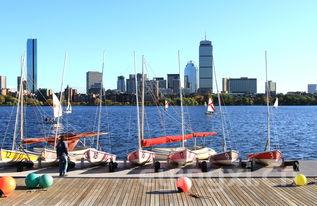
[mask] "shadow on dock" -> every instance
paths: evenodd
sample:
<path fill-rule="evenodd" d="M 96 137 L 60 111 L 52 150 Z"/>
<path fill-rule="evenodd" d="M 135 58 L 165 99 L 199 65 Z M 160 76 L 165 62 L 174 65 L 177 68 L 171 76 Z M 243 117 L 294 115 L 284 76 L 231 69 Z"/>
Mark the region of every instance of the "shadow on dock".
<path fill-rule="evenodd" d="M 162 190 L 158 191 L 154 191 L 146 192 L 146 194 L 153 195 L 157 195 L 172 194 L 179 193 L 179 191 L 177 190 Z"/>

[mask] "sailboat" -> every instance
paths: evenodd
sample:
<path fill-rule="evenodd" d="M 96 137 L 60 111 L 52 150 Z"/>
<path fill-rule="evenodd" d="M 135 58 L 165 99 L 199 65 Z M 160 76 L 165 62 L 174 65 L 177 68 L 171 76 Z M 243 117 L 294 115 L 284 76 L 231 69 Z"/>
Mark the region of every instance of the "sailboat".
<path fill-rule="evenodd" d="M 169 106 L 169 104 L 167 100 L 165 100 L 164 109 L 166 112 Z"/>
<path fill-rule="evenodd" d="M 269 91 L 268 89 L 269 87 L 267 79 L 267 53 L 265 50 L 265 60 L 266 80 L 266 87 L 267 95 L 266 93 L 267 107 L 267 138 L 265 148 L 263 152 L 253 153 L 248 155 L 248 159 L 264 165 L 267 166 L 277 166 L 281 165 L 283 158 L 282 152 L 279 150 L 271 150 L 270 139 L 270 116 L 269 97 Z"/>
<path fill-rule="evenodd" d="M 84 154 L 87 150 L 87 148 L 80 148 L 76 147 L 81 138 L 85 138 L 96 137 L 94 136 L 105 134 L 105 133 L 92 132 L 72 133 L 69 132 L 65 133 L 60 133 L 60 119 L 62 116 L 62 107 L 60 102 L 62 101 L 62 91 L 63 85 L 64 71 L 66 67 L 67 54 L 65 54 L 63 73 L 62 77 L 60 93 L 60 101 L 57 97 L 53 92 L 53 111 L 55 119 L 56 124 L 55 125 L 55 135 L 47 137 L 23 138 L 22 143 L 26 144 L 48 143 L 53 147 L 43 148 L 44 147 L 38 148 L 34 148 L 34 152 L 35 151 L 41 154 L 40 156 L 41 166 L 47 166 L 56 165 L 57 161 L 56 148 L 57 141 L 62 137 L 64 138 L 64 142 L 68 145 L 69 156 L 71 161 L 75 161 L 79 160 L 85 156 L 90 156 Z"/>
<path fill-rule="evenodd" d="M 278 103 L 278 97 L 276 97 L 273 107 L 273 108 L 277 108 L 279 106 Z"/>
<path fill-rule="evenodd" d="M 185 137 L 184 118 L 183 103 L 183 99 L 181 83 L 181 77 L 179 80 L 180 104 L 181 112 L 181 124 L 182 140 L 182 144 L 181 148 L 177 151 L 173 152 L 172 153 L 168 155 L 168 159 L 171 163 L 175 163 L 179 165 L 185 165 L 188 163 L 194 162 L 195 161 L 197 157 L 196 154 L 187 148 L 185 146 Z M 180 55 L 178 50 L 178 61 L 179 71 L 179 75 L 181 74 L 180 67 Z"/>
<path fill-rule="evenodd" d="M 105 163 L 114 162 L 116 161 L 116 155 L 103 151 L 100 150 L 100 146 L 99 139 L 100 135 L 105 134 L 101 132 L 100 133 L 101 119 L 101 114 L 103 95 L 103 80 L 101 80 L 100 97 L 99 109 L 98 118 L 97 139 L 96 137 L 96 148 L 89 148 L 85 151 L 84 155 L 86 160 L 90 163 L 94 165 Z M 104 54 L 103 56 L 102 72 L 102 76 L 103 78 L 104 68 Z"/>
<path fill-rule="evenodd" d="M 213 149 L 204 147 L 195 146 L 192 148 L 185 148 L 184 142 L 190 139 L 197 138 L 203 138 L 211 136 L 214 136 L 218 133 L 214 132 L 196 132 L 185 134 L 184 127 L 184 123 L 183 110 L 182 101 L 181 84 L 180 87 L 181 106 L 182 130 L 182 135 L 171 135 L 142 139 L 141 142 L 142 147 L 152 147 L 151 151 L 155 152 L 155 159 L 159 161 L 160 160 L 166 160 L 171 163 L 176 163 L 180 165 L 184 165 L 197 159 L 202 160 L 208 159 L 212 155 L 216 153 Z M 177 142 L 182 142 L 181 147 L 153 147 L 162 144 L 175 143 Z M 180 62 L 179 64 L 179 74 L 180 72 Z"/>
<path fill-rule="evenodd" d="M 237 151 L 233 150 L 227 150 L 226 134 L 224 126 L 225 123 L 224 120 L 222 107 L 220 94 L 219 92 L 217 79 L 216 74 L 215 66 L 213 65 L 215 80 L 217 92 L 218 101 L 221 118 L 222 134 L 222 138 L 223 152 L 215 154 L 210 157 L 210 162 L 214 164 L 228 165 L 232 165 L 235 161 L 237 161 L 239 157 L 239 153 Z"/>
<path fill-rule="evenodd" d="M 142 144 L 142 140 L 144 140 L 144 87 L 145 83 L 144 74 L 144 57 L 142 54 L 142 95 L 141 100 L 142 98 L 141 117 L 141 122 L 140 119 L 138 93 L 138 87 L 137 78 L 135 78 L 136 92 L 137 115 L 138 133 L 138 149 L 130 153 L 129 153 L 127 158 L 130 163 L 138 165 L 143 165 L 148 163 L 152 163 L 155 157 L 155 153 L 151 151 L 145 150 L 143 148 Z M 135 77 L 136 75 L 135 56 L 135 52 L 134 54 L 134 65 Z"/>
<path fill-rule="evenodd" d="M 214 113 L 215 109 L 212 98 L 210 97 L 208 101 L 208 103 L 207 110 L 205 114 L 210 115 Z"/>
<path fill-rule="evenodd" d="M 68 114 L 72 113 L 72 107 L 69 100 L 68 99 L 68 103 L 65 113 Z"/>
<path fill-rule="evenodd" d="M 38 160 L 39 156 L 38 154 L 24 149 L 22 145 L 16 143 L 18 134 L 18 129 L 19 117 L 20 115 L 20 140 L 23 144 L 24 134 L 24 90 L 22 82 L 24 81 L 24 69 L 25 63 L 24 56 L 22 56 L 21 59 L 21 82 L 18 95 L 18 100 L 16 114 L 15 124 L 13 137 L 12 144 L 12 148 L 10 149 L 5 149 L 1 148 L 0 151 L 0 165 L 2 166 L 15 164 L 23 161 L 26 162 L 33 163 Z"/>

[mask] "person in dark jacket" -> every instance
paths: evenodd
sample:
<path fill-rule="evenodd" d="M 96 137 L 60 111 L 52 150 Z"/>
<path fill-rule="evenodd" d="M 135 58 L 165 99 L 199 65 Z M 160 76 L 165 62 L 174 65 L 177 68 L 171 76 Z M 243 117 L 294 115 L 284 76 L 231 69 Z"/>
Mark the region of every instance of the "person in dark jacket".
<path fill-rule="evenodd" d="M 56 146 L 56 151 L 59 162 L 59 176 L 65 176 L 67 171 L 68 163 L 68 150 L 67 145 L 64 141 L 64 137 L 62 136 L 61 136 L 57 145 Z"/>

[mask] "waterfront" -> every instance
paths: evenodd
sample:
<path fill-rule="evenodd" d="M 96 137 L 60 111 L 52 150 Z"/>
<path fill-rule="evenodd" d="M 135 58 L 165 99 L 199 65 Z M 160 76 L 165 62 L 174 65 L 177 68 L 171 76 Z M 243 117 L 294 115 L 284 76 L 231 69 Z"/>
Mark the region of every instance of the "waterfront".
<path fill-rule="evenodd" d="M 317 139 L 315 133 L 317 129 L 317 107 L 313 106 L 282 106 L 277 109 L 272 109 L 271 114 L 271 128 L 272 146 L 280 148 L 283 152 L 286 159 L 316 159 L 316 155 Z M 231 148 L 239 150 L 244 160 L 247 153 L 263 150 L 265 142 L 266 132 L 266 107 L 262 106 L 224 106 L 225 113 L 227 137 Z M 137 147 L 136 132 L 136 109 L 132 106 L 110 106 L 102 108 L 102 121 L 101 130 L 109 132 L 109 134 L 101 138 L 101 144 L 103 149 L 117 154 L 120 159 L 124 159 L 129 151 Z M 212 116 L 208 116 L 204 114 L 206 108 L 203 106 L 184 107 L 186 127 L 188 132 L 192 131 L 196 132 L 201 131 L 214 131 L 218 132 L 218 136 L 201 139 L 197 139 L 197 144 L 204 144 L 221 152 L 222 144 L 221 120 L 219 112 Z M 179 107 L 170 107 L 168 111 L 164 112 L 161 107 L 146 107 L 145 138 L 167 135 L 172 135 L 181 134 Z M 62 122 L 64 131 L 97 131 L 97 107 L 89 106 L 74 106 L 72 114 L 64 115 Z M 27 107 L 25 114 L 25 137 L 33 137 L 46 136 L 54 133 L 51 125 L 42 122 L 45 117 L 52 116 L 52 112 L 50 107 Z M 15 113 L 15 107 L 0 107 L 0 140 L 2 147 L 10 147 L 12 135 L 14 127 Z M 86 145 L 90 145 L 93 139 L 86 140 Z M 186 145 L 193 145 L 193 141 L 188 141 Z"/>

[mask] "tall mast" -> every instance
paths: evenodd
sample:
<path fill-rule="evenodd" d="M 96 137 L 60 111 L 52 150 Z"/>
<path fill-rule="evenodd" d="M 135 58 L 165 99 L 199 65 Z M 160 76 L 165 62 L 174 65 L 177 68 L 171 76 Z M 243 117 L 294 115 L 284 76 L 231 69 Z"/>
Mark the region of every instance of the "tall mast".
<path fill-rule="evenodd" d="M 133 57 L 134 57 L 133 61 L 135 77 L 135 84 L 136 94 L 136 98 L 137 114 L 137 122 L 138 138 L 138 145 L 140 151 L 142 149 L 141 142 L 140 124 L 140 117 L 139 104 L 138 89 L 137 80 L 136 65 L 135 56 L 135 52 L 134 50 Z"/>
<path fill-rule="evenodd" d="M 62 72 L 61 84 L 60 91 L 60 104 L 62 104 L 62 91 L 64 78 L 64 74 L 66 67 L 67 57 L 67 53 L 65 53 L 64 60 L 64 64 Z M 55 132 L 55 136 L 54 149 L 55 151 L 57 142 L 59 128 L 60 120 L 60 115 L 58 115 L 57 119 L 57 127 Z M 58 112 L 58 114 L 62 111 L 59 111 L 62 108 L 60 107 L 59 106 Z"/>
<path fill-rule="evenodd" d="M 222 108 L 221 99 L 219 91 L 217 78 L 216 74 L 216 70 L 214 65 L 214 61 L 212 66 L 213 66 L 215 81 L 217 93 L 218 103 L 221 116 L 221 124 L 223 136 L 223 151 L 226 152 L 227 150 L 226 135 L 224 125 L 224 121 Z"/>
<path fill-rule="evenodd" d="M 23 72 L 24 58 L 25 57 L 21 56 L 21 63 L 20 80 L 20 86 L 18 96 L 18 100 L 16 113 L 15 124 L 13 136 L 12 149 L 13 150 L 17 149 L 16 148 L 16 139 L 18 128 L 18 120 L 20 109 L 21 95 L 23 90 L 22 88 L 23 82 L 23 78 L 22 76 Z"/>
<path fill-rule="evenodd" d="M 267 51 L 265 51 L 265 63 L 266 79 L 266 92 L 267 108 L 267 139 L 265 147 L 266 152 L 268 150 L 270 150 L 270 119 L 269 102 L 269 88 L 267 74 Z"/>
<path fill-rule="evenodd" d="M 142 94 L 141 99 L 142 97 L 141 101 L 142 99 L 141 115 L 141 140 L 145 139 L 144 138 L 144 91 L 145 85 L 144 70 L 144 55 L 142 55 Z"/>
<path fill-rule="evenodd" d="M 99 147 L 99 143 L 100 133 L 101 117 L 102 102 L 103 98 L 103 93 L 102 95 L 103 87 L 103 80 L 104 66 L 105 56 L 105 52 L 103 52 L 103 58 L 102 69 L 101 76 L 102 74 L 101 80 L 100 97 L 99 109 L 98 120 L 97 132 L 96 143 L 96 148 L 98 151 Z"/>
<path fill-rule="evenodd" d="M 180 98 L 181 114 L 181 121 L 182 143 L 182 147 L 185 147 L 185 143 L 184 139 L 185 141 L 184 134 L 185 136 L 184 127 L 184 120 L 183 103 L 182 91 L 181 82 L 181 77 L 180 60 L 180 53 L 178 49 L 178 59 L 179 75 L 179 86 Z"/>
<path fill-rule="evenodd" d="M 24 137 L 24 111 L 23 107 L 24 103 L 24 96 L 23 92 L 24 88 L 23 89 L 23 84 L 20 83 L 20 88 L 22 88 L 21 92 L 21 96 L 20 99 L 21 97 L 20 105 L 21 103 L 20 110 L 20 123 L 21 121 L 20 126 L 20 134 L 21 144 Z M 26 57 L 23 57 L 22 71 L 21 74 L 21 80 L 23 83 L 24 76 L 23 78 L 24 70 L 24 65 L 25 67 L 24 58 Z"/>

